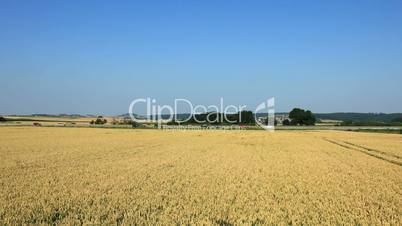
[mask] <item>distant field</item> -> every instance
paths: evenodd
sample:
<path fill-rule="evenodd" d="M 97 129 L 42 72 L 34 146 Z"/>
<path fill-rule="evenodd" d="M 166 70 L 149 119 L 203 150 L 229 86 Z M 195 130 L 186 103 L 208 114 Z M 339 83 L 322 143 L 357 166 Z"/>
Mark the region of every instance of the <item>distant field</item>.
<path fill-rule="evenodd" d="M 0 225 L 51 224 L 118 224 L 163 225 L 189 224 L 248 225 L 283 224 L 332 225 L 341 224 L 402 225 L 402 136 L 397 134 L 360 133 L 336 131 L 279 131 L 272 133 L 261 131 L 176 131 L 117 129 L 28 127 L 0 127 Z"/>
<path fill-rule="evenodd" d="M 96 119 L 96 117 L 55 117 L 37 116 L 8 116 L 5 118 L 17 121 L 57 121 L 55 122 L 60 121 L 79 122 L 89 122 L 92 120 Z"/>
<path fill-rule="evenodd" d="M 22 126 L 32 125 L 36 122 L 39 123 L 44 126 L 74 126 L 72 125 L 79 126 L 83 126 L 87 127 L 89 126 L 91 121 L 96 119 L 96 117 L 62 117 L 56 116 L 58 117 L 42 116 L 6 116 L 6 117 L 8 121 L 6 122 L 0 123 L 0 127 L 2 125 L 24 125 Z M 113 117 L 103 117 L 109 122 L 113 121 Z"/>

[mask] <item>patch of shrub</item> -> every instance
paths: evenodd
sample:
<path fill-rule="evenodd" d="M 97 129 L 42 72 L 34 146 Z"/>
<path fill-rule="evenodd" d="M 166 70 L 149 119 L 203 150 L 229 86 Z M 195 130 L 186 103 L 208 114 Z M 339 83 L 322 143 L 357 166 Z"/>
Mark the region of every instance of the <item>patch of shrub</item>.
<path fill-rule="evenodd" d="M 91 120 L 90 124 L 94 124 L 99 125 L 106 124 L 107 122 L 107 120 L 102 117 L 104 116 L 98 116 L 96 120 Z"/>
<path fill-rule="evenodd" d="M 288 119 L 284 119 L 286 120 L 283 120 L 282 124 L 285 126 L 289 126 L 290 124 L 290 120 Z"/>

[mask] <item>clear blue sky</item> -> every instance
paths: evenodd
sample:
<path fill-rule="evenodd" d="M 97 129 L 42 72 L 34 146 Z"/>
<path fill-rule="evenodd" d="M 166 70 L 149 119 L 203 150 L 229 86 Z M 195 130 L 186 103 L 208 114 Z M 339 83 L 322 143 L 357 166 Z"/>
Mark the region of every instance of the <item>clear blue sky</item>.
<path fill-rule="evenodd" d="M 246 104 L 252 110 L 258 103 L 269 97 L 276 97 L 276 111 L 288 111 L 295 107 L 309 108 L 314 112 L 402 112 L 402 1 L 181 1 L 0 1 L 0 114 L 61 113 L 119 114 L 126 113 L 131 100 L 141 97 L 155 97 L 160 104 L 170 104 L 174 98 L 187 98 L 198 104 L 219 104 L 219 97 L 224 97 L 227 104 Z"/>

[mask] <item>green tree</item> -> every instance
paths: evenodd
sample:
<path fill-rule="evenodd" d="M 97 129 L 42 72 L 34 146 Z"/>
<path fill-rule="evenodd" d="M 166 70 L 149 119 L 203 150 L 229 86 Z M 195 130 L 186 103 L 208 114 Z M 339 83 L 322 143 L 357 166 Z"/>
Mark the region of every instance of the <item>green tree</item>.
<path fill-rule="evenodd" d="M 312 112 L 309 110 L 306 111 L 306 110 L 298 108 L 294 108 L 289 114 L 289 118 L 291 119 L 291 123 L 289 124 L 296 125 L 315 125 L 316 119 Z"/>
<path fill-rule="evenodd" d="M 255 121 L 254 116 L 252 111 L 242 111 L 238 114 L 240 115 L 239 123 L 244 124 L 250 124 L 255 123 Z"/>
<path fill-rule="evenodd" d="M 132 128 L 137 128 L 141 126 L 141 124 L 135 121 L 132 121 Z"/>
<path fill-rule="evenodd" d="M 102 117 L 104 116 L 98 116 L 96 120 L 95 119 L 94 124 L 102 124 L 100 125 L 105 124 L 107 123 L 107 120 Z"/>

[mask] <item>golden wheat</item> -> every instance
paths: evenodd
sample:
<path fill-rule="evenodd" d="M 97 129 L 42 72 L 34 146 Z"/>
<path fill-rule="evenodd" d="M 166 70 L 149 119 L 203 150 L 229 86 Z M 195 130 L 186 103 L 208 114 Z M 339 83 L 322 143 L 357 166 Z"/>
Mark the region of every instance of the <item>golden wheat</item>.
<path fill-rule="evenodd" d="M 136 224 L 145 225 L 204 224 L 236 225 L 295 224 L 371 224 L 376 225 L 387 224 L 400 225 L 402 221 L 402 166 L 397 164 L 402 156 L 402 140 L 400 135 L 327 131 L 281 131 L 273 133 L 258 131 L 173 131 L 116 129 L 3 127 L 0 131 L 0 224 Z"/>

